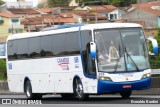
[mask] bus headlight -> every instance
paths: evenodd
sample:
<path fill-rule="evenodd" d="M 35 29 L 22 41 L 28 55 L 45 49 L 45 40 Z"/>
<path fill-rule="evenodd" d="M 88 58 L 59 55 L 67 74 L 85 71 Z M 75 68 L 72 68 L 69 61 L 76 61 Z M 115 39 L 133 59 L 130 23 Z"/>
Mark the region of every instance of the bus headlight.
<path fill-rule="evenodd" d="M 143 78 L 147 78 L 151 77 L 151 74 L 149 73 L 145 74 L 142 76 L 142 80 Z"/>
<path fill-rule="evenodd" d="M 101 76 L 97 79 L 101 80 L 112 81 L 110 77 L 107 77 Z"/>

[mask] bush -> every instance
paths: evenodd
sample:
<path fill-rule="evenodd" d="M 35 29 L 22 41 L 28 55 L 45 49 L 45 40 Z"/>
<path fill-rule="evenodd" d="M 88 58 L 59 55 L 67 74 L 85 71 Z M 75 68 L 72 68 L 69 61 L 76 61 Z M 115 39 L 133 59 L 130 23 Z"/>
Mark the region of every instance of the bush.
<path fill-rule="evenodd" d="M 6 67 L 6 61 L 4 60 L 0 60 L 0 80 L 6 80 L 7 76 Z"/>
<path fill-rule="evenodd" d="M 158 54 L 154 56 L 150 56 L 150 64 L 152 69 L 156 69 L 160 68 L 160 28 L 157 28 L 158 32 L 156 36 L 154 36 L 154 39 L 156 39 L 158 43 L 159 51 L 158 49 Z M 151 52 L 152 50 L 150 43 L 149 46 L 151 48 L 149 48 Z"/>

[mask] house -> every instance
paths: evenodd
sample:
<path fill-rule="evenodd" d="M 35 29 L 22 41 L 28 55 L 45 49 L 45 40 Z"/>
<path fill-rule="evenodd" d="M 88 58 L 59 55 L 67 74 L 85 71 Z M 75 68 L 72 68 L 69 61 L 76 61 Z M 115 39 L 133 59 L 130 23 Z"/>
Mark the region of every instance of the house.
<path fill-rule="evenodd" d="M 77 6 L 62 6 L 64 7 L 60 7 L 60 13 L 64 13 L 73 11 Z"/>
<path fill-rule="evenodd" d="M 90 12 L 96 12 L 96 13 L 101 15 L 107 17 L 109 21 L 113 21 L 121 19 L 122 15 L 126 13 L 125 12 L 112 5 L 98 5 L 94 6 L 88 6 L 82 7 L 78 7 L 74 10 L 86 10 Z"/>
<path fill-rule="evenodd" d="M 30 32 L 35 31 L 39 31 L 43 29 L 44 28 L 48 27 L 61 25 L 68 24 L 72 24 L 77 23 L 77 20 L 73 18 L 73 15 L 67 16 L 69 15 L 60 14 L 53 17 L 52 15 L 51 15 L 39 17 L 31 18 L 27 18 L 22 20 L 21 23 L 22 24 L 24 24 L 25 28 L 25 30 Z"/>
<path fill-rule="evenodd" d="M 108 12 L 108 19 L 109 21 L 113 21 L 122 19 L 122 17 L 125 13 L 126 12 L 118 8 L 112 11 Z"/>
<path fill-rule="evenodd" d="M 92 10 L 93 10 L 102 15 L 108 17 L 108 13 L 114 11 L 112 10 L 116 10 L 118 8 L 112 5 L 98 5 L 96 6 L 88 6 L 89 8 L 87 9 Z"/>
<path fill-rule="evenodd" d="M 27 18 L 40 17 L 41 15 L 41 13 L 31 8 L 25 9 L 15 9 L 11 8 L 13 9 L 8 9 L 8 11 L 6 12 L 14 14 L 18 16 L 22 19 Z"/>
<path fill-rule="evenodd" d="M 33 2 L 31 1 L 27 1 L 19 0 L 19 2 L 7 2 L 1 6 L 0 7 L 0 12 L 6 12 L 8 8 L 9 9 L 13 9 L 12 8 L 16 9 L 20 9 L 33 8 Z"/>
<path fill-rule="evenodd" d="M 46 27 L 50 27 L 49 26 L 50 23 L 45 21 L 45 17 L 34 17 L 32 18 L 26 18 L 21 20 L 21 24 L 25 25 L 24 26 L 24 29 L 29 32 L 32 32 L 39 31 L 44 28 Z"/>
<path fill-rule="evenodd" d="M 33 2 L 31 1 L 21 1 L 17 2 L 6 2 L 6 5 L 7 9 L 11 8 L 20 9 L 29 8 L 33 8 Z"/>
<path fill-rule="evenodd" d="M 7 36 L 11 33 L 16 33 L 23 32 L 24 28 L 24 26 L 20 24 L 20 18 L 17 16 L 13 14 L 7 13 L 0 13 L 0 37 L 3 36 Z"/>
<path fill-rule="evenodd" d="M 45 8 L 37 9 L 37 11 L 41 13 L 43 16 L 46 15 L 56 15 L 62 13 L 60 11 L 60 7 L 56 7 L 54 8 Z"/>
<path fill-rule="evenodd" d="M 96 12 L 92 12 L 84 10 L 77 10 L 73 12 L 73 19 L 74 17 L 77 21 L 81 18 L 83 23 L 91 23 L 96 22 L 94 23 L 102 22 L 106 22 L 107 21 L 107 17 L 100 14 Z"/>
<path fill-rule="evenodd" d="M 128 21 L 145 21 L 145 24 L 146 28 L 156 28 L 157 26 L 160 27 L 160 2 L 155 2 L 157 3 L 140 4 L 132 4 L 132 6 L 126 10 L 127 13 L 122 16 L 122 19 L 126 19 Z"/>

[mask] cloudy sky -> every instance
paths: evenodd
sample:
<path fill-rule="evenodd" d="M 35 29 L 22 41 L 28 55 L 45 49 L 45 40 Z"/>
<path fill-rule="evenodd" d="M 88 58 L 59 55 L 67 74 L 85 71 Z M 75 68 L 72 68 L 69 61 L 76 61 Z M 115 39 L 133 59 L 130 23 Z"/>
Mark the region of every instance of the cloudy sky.
<path fill-rule="evenodd" d="M 37 2 L 41 0 L 25 0 L 28 1 L 32 1 L 34 6 L 35 6 L 39 3 Z M 9 2 L 16 2 L 18 0 L 4 0 L 2 1 Z"/>

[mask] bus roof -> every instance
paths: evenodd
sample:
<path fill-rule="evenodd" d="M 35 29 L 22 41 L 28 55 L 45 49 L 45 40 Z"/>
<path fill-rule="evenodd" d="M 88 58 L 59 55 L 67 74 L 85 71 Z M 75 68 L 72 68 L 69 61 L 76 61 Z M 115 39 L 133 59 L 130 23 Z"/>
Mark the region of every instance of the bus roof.
<path fill-rule="evenodd" d="M 79 31 L 79 27 L 80 26 L 74 26 L 72 27 L 67 28 L 63 28 L 52 30 L 40 32 L 30 32 L 24 33 L 14 34 L 10 35 L 7 39 L 7 41 L 10 40 L 25 38 L 32 37 L 47 35 L 62 33 L 71 32 Z M 114 28 L 118 28 L 133 27 L 142 27 L 141 25 L 132 23 L 100 23 L 98 24 L 88 24 L 81 26 L 80 25 L 81 28 L 80 29 L 83 30 L 90 30 L 101 29 Z"/>

